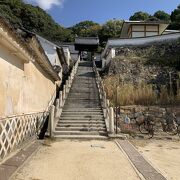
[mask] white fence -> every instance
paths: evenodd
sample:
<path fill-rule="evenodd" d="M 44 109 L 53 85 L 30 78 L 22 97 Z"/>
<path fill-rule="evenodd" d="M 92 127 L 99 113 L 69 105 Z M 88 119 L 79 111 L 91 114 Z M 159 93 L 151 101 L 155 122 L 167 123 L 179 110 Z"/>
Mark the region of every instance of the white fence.
<path fill-rule="evenodd" d="M 45 116 L 47 116 L 48 112 L 38 112 L 40 113 L 26 114 L 18 116 L 10 117 L 9 117 L 5 119 L 1 119 L 0 122 L 0 160 L 4 159 L 7 155 L 24 141 L 30 138 L 39 132 L 40 126 Z"/>
<path fill-rule="evenodd" d="M 49 102 L 47 107 L 44 112 L 39 112 L 14 116 L 3 118 L 0 119 L 0 161 L 4 159 L 7 155 L 19 146 L 26 140 L 36 135 L 38 135 L 46 119 L 49 114 L 49 111 L 51 106 L 54 102 L 56 97 L 56 91 L 55 91 L 52 96 L 51 100 Z"/>

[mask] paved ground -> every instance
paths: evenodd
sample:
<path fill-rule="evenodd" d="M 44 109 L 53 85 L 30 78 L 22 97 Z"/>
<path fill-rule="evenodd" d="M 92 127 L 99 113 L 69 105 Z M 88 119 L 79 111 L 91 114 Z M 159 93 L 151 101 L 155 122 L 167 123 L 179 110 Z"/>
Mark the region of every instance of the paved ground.
<path fill-rule="evenodd" d="M 155 140 L 151 139 L 153 140 L 140 140 L 132 141 L 133 144 L 138 148 L 139 152 L 143 154 L 144 157 L 148 159 L 152 163 L 154 167 L 158 168 L 167 178 L 167 179 L 174 180 L 179 180 L 180 178 L 180 141 L 164 140 Z"/>
<path fill-rule="evenodd" d="M 69 180 L 132 180 L 138 180 L 139 178 L 135 172 L 131 165 L 127 159 L 114 142 L 110 141 L 75 141 L 63 140 L 65 141 L 55 142 L 48 144 L 47 143 L 38 150 L 38 151 L 24 166 L 13 178 L 13 180 Z"/>
<path fill-rule="evenodd" d="M 166 178 L 150 164 L 137 150 L 129 141 L 119 140 L 117 142 L 121 148 L 122 148 L 129 158 L 138 171 L 141 173 L 146 180 L 166 180 Z"/>
<path fill-rule="evenodd" d="M 5 163 L 0 164 L 0 180 L 9 180 L 9 179 L 14 173 L 14 171 L 15 173 L 20 166 L 21 168 L 21 166 L 33 153 L 34 152 L 37 150 L 40 145 L 38 142 L 32 142 L 34 143 L 30 143 L 30 145 L 25 149 L 21 150 L 10 158 L 4 162 Z"/>

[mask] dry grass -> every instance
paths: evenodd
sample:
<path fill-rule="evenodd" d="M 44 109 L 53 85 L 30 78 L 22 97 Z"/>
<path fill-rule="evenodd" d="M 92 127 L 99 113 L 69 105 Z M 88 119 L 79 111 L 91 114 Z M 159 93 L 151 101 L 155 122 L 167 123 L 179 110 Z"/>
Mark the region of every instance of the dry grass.
<path fill-rule="evenodd" d="M 105 88 L 107 95 L 107 96 L 111 101 L 112 104 L 115 104 L 116 100 L 116 94 L 119 94 L 117 95 L 117 100 L 118 105 L 124 105 L 122 106 L 129 105 L 158 105 L 156 104 L 163 105 L 169 104 L 171 103 L 176 104 L 180 104 L 180 89 L 178 89 L 178 93 L 176 97 L 172 96 L 169 95 L 167 89 L 164 87 L 161 88 L 161 92 L 160 97 L 157 97 L 157 95 L 155 91 L 153 89 L 152 85 L 147 84 L 143 83 L 138 85 L 135 87 L 134 85 L 130 84 L 122 84 L 121 82 L 119 83 L 116 76 L 110 76 L 112 77 L 105 78 L 104 81 Z M 118 87 L 117 89 L 117 85 L 118 83 Z"/>

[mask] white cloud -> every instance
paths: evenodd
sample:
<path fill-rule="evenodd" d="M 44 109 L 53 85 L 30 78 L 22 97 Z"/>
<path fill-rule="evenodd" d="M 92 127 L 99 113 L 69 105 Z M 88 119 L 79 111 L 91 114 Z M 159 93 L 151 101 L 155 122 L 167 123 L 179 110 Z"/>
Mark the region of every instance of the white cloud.
<path fill-rule="evenodd" d="M 65 0 L 25 0 L 30 3 L 34 3 L 38 5 L 40 7 L 45 10 L 48 10 L 52 8 L 52 6 L 61 6 L 62 8 L 64 1 Z"/>

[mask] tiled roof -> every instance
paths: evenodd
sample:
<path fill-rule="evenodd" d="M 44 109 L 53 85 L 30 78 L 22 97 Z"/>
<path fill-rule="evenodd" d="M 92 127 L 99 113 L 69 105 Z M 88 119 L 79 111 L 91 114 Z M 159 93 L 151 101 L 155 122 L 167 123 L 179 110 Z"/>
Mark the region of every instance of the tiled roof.
<path fill-rule="evenodd" d="M 99 38 L 97 37 L 78 37 L 76 38 L 75 39 L 75 44 L 90 45 L 99 45 Z"/>

